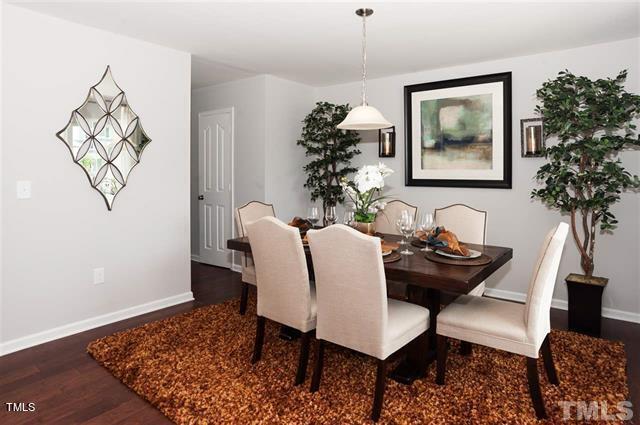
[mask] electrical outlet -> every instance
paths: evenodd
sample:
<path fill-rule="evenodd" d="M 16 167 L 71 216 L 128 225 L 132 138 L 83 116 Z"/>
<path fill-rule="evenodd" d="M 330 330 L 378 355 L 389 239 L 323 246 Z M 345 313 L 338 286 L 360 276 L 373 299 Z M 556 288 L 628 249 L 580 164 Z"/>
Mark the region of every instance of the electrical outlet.
<path fill-rule="evenodd" d="M 93 283 L 96 284 L 102 284 L 106 281 L 105 280 L 104 268 L 97 268 L 93 270 Z"/>
<path fill-rule="evenodd" d="M 23 200 L 32 198 L 31 197 L 31 181 L 17 181 L 16 184 L 16 193 L 17 199 Z"/>

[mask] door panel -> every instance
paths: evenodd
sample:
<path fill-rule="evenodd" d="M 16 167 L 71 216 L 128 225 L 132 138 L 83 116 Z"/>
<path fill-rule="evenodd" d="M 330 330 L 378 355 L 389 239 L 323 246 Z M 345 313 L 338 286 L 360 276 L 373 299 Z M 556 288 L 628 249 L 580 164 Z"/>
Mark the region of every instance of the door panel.
<path fill-rule="evenodd" d="M 200 158 L 199 165 L 200 209 L 200 260 L 205 263 L 223 267 L 231 267 L 231 253 L 226 248 L 226 240 L 232 237 L 232 197 L 231 193 L 232 151 L 232 142 L 233 126 L 232 111 L 226 110 L 200 114 L 199 119 L 199 136 Z"/>

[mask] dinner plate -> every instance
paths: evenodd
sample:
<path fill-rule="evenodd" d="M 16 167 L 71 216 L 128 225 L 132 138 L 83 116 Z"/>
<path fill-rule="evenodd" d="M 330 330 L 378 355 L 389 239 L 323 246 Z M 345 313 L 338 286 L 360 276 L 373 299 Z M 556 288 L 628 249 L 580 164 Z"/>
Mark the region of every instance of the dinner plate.
<path fill-rule="evenodd" d="M 451 258 L 458 259 L 471 259 L 480 257 L 483 254 L 480 252 L 475 250 L 469 249 L 470 255 L 468 256 L 464 256 L 452 254 L 438 250 L 435 250 L 435 253 L 439 254 L 439 255 Z"/>
<path fill-rule="evenodd" d="M 389 250 L 387 251 L 383 251 L 382 254 L 383 257 L 390 255 L 393 251 L 394 250 Z"/>

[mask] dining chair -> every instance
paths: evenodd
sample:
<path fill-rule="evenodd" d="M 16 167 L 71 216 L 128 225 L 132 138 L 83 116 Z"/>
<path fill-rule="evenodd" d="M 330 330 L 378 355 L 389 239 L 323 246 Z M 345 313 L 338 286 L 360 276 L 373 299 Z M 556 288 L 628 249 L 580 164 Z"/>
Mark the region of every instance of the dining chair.
<path fill-rule="evenodd" d="M 316 302 L 315 290 L 310 284 L 305 254 L 299 230 L 282 222 L 274 217 L 264 217 L 246 225 L 257 274 L 257 328 L 252 363 L 260 361 L 263 345 L 266 319 L 297 329 L 302 333 L 298 365 L 295 381 L 295 386 L 304 383 L 307 367 L 311 334 L 316 326 Z"/>
<path fill-rule="evenodd" d="M 486 242 L 486 234 L 487 212 L 479 210 L 463 204 L 454 204 L 446 207 L 435 209 L 434 214 L 434 219 L 437 226 L 444 226 L 445 228 L 454 232 L 460 241 L 475 244 L 484 245 Z M 485 281 L 481 283 L 468 293 L 470 295 L 483 296 L 486 286 Z"/>
<path fill-rule="evenodd" d="M 535 412 L 538 419 L 547 418 L 539 384 L 537 365 L 537 359 L 541 350 L 548 381 L 554 385 L 560 385 L 552 358 L 550 336 L 550 308 L 554 287 L 569 226 L 563 222 L 550 231 L 543 243 L 529 285 L 526 303 L 522 304 L 489 298 L 463 295 L 447 306 L 438 314 L 436 330 L 437 334 L 437 383 L 444 386 L 445 380 L 447 345 L 447 338 L 454 338 L 521 355 L 526 357 L 528 385 Z"/>
<path fill-rule="evenodd" d="M 321 230 L 309 230 L 307 234 L 312 255 L 317 295 L 317 324 L 316 335 L 317 341 L 314 369 L 311 386 L 312 393 L 319 390 L 323 365 L 325 342 L 330 342 L 377 358 L 377 374 L 371 418 L 375 421 L 379 419 L 383 403 L 386 377 L 387 360 L 389 356 L 425 332 L 429 326 L 429 312 L 426 308 L 405 302 L 387 298 L 383 260 L 379 238 L 366 235 L 344 225 L 333 225 Z"/>
<path fill-rule="evenodd" d="M 237 232 L 240 237 L 247 236 L 246 226 L 250 223 L 266 216 L 275 217 L 275 213 L 273 205 L 263 203 L 259 201 L 251 201 L 235 210 L 235 216 Z M 240 301 L 240 314 L 244 315 L 246 311 L 248 298 L 249 285 L 256 285 L 256 271 L 251 254 L 242 254 L 242 289 Z"/>
<path fill-rule="evenodd" d="M 390 234 L 399 235 L 400 233 L 396 225 L 397 220 L 400 218 L 402 211 L 407 210 L 412 214 L 415 222 L 418 208 L 403 201 L 399 200 L 392 200 L 386 204 L 384 209 L 376 215 L 375 226 L 376 232 Z"/>

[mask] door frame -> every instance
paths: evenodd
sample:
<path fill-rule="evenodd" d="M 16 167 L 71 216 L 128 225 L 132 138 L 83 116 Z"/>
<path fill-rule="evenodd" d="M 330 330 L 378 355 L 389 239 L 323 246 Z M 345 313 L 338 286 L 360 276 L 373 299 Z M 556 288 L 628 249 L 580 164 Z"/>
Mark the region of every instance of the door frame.
<path fill-rule="evenodd" d="M 208 116 L 223 113 L 230 113 L 231 117 L 231 140 L 230 144 L 231 152 L 230 151 L 231 159 L 230 179 L 231 191 L 231 210 L 230 212 L 232 237 L 236 237 L 237 233 L 235 218 L 235 106 L 228 107 L 198 112 L 198 195 L 203 193 L 204 184 L 202 180 L 203 175 L 201 171 L 202 164 L 201 160 L 202 151 L 200 148 L 200 123 L 202 118 Z M 199 250 L 201 245 L 203 236 L 200 226 L 200 204 L 198 200 L 198 216 L 199 230 L 198 234 Z M 230 250 L 231 256 L 228 266 L 231 271 L 235 266 L 236 252 Z M 201 253 L 199 253 L 199 260 L 201 260 Z"/>

